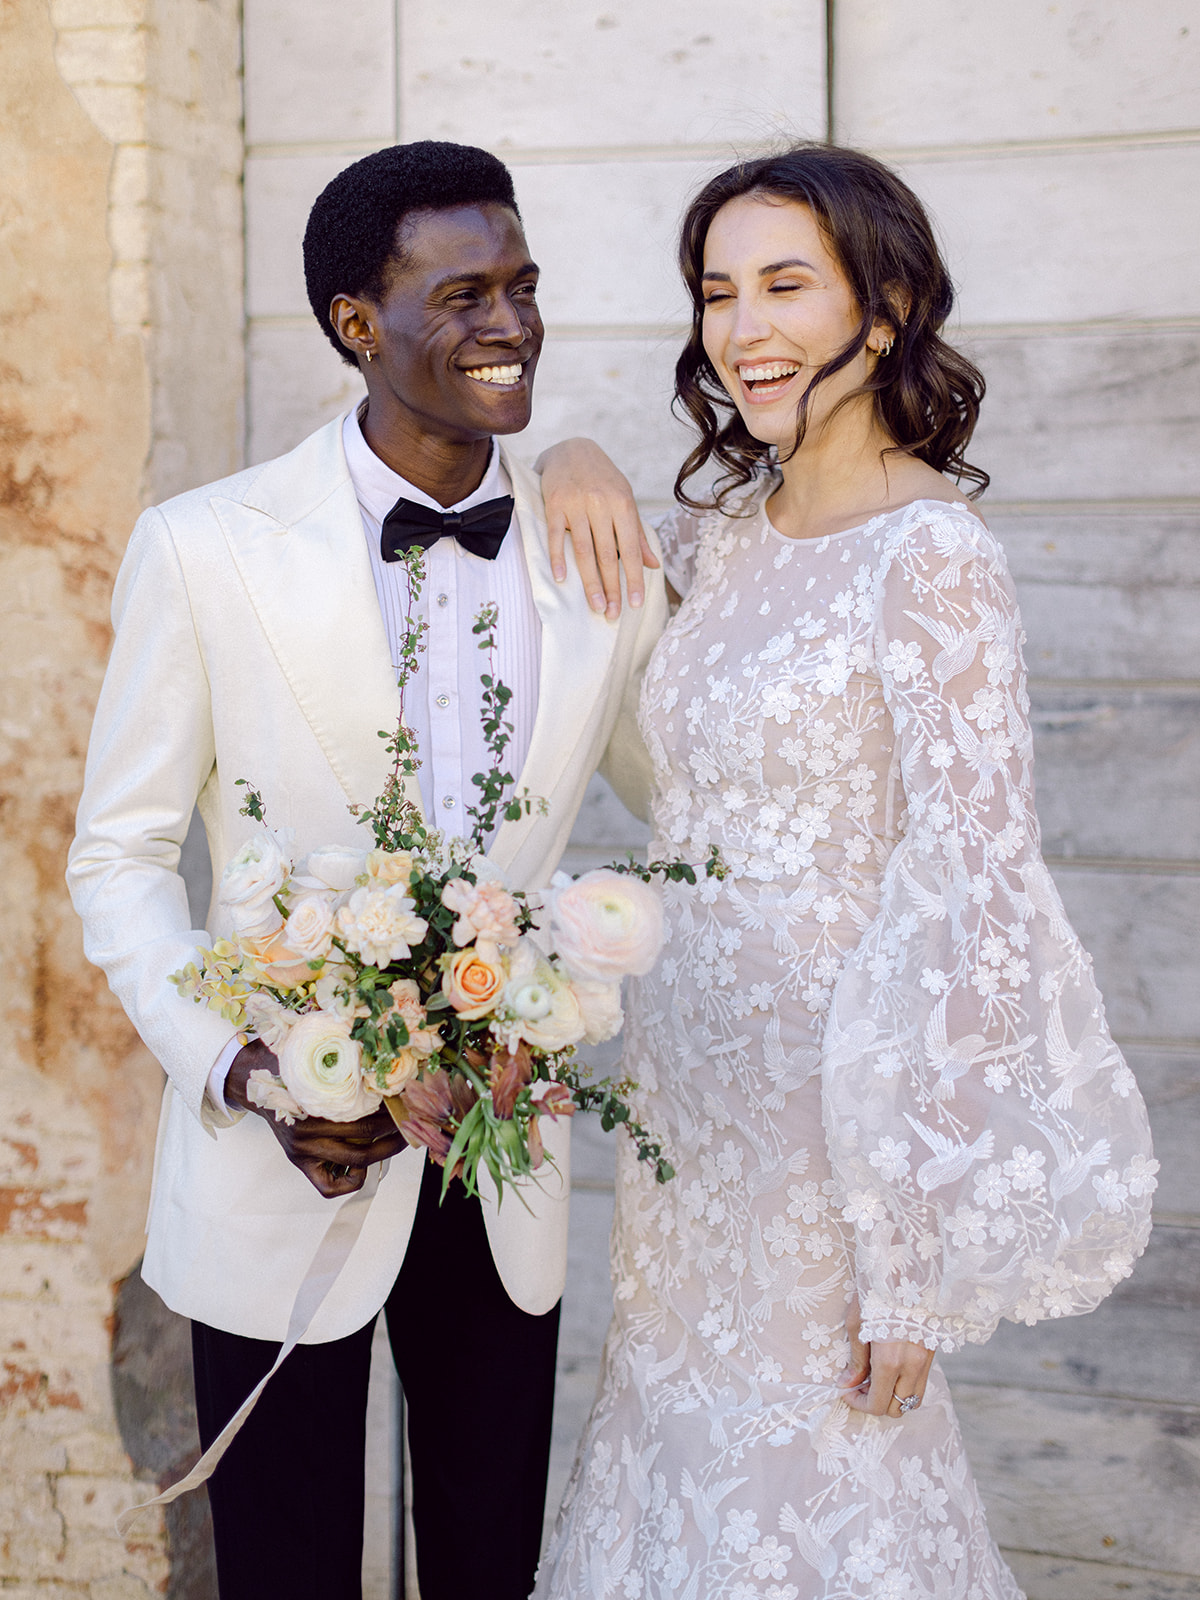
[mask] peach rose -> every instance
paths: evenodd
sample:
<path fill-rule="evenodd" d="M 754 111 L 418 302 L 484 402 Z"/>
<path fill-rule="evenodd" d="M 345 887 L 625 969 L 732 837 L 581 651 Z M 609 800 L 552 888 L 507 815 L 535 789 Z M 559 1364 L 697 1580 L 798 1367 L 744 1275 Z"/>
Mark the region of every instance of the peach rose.
<path fill-rule="evenodd" d="M 277 989 L 293 989 L 320 976 L 309 965 L 309 958 L 292 949 L 286 941 L 286 923 L 273 933 L 257 936 L 243 936 L 238 940 L 242 950 L 251 958 L 256 974 L 265 982 Z"/>
<path fill-rule="evenodd" d="M 442 989 L 454 1010 L 466 1021 L 483 1017 L 493 1008 L 505 988 L 506 976 L 497 947 L 482 940 L 478 945 L 456 952 L 446 960 L 442 981 Z"/>

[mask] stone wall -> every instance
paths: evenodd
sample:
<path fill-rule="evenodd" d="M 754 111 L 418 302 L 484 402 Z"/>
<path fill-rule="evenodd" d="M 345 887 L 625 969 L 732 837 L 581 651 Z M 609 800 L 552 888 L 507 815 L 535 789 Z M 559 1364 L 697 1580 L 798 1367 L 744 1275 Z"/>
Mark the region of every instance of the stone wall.
<path fill-rule="evenodd" d="M 237 8 L 226 0 L 145 4 L 136 0 L 5 0 L 0 7 L 0 113 L 5 159 L 0 211 L 0 291 L 4 336 L 0 370 L 0 809 L 3 815 L 0 989 L 0 1442 L 0 1589 L 18 1596 L 87 1595 L 114 1600 L 160 1592 L 169 1581 L 162 1521 L 151 1518 L 125 1543 L 112 1530 L 116 1511 L 144 1492 L 121 1440 L 109 1379 L 115 1288 L 139 1259 L 161 1076 L 95 972 L 86 966 L 62 878 L 94 700 L 109 646 L 108 607 L 113 577 L 132 522 L 146 500 L 237 466 L 241 450 L 240 47 Z"/>

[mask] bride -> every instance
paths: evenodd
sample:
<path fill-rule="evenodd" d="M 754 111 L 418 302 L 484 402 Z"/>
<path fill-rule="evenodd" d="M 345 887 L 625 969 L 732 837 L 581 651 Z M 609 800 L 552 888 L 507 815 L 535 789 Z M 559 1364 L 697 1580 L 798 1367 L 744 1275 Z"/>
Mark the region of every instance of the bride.
<path fill-rule="evenodd" d="M 637 1114 L 661 1136 L 678 1175 L 663 1188 L 622 1140 L 612 1250 L 615 1304 L 597 1399 L 534 1600 L 1016 1600 L 1020 1592 L 989 1536 L 935 1352 L 986 1339 L 1002 1316 L 1027 1322 L 1090 1310 L 1129 1269 L 1145 1243 L 1155 1166 L 1135 1082 L 1108 1034 L 1091 972 L 1038 851 L 1021 628 L 1002 551 L 954 480 L 987 485 L 965 456 L 984 387 L 978 371 L 939 338 L 953 295 L 922 205 L 890 170 L 856 151 L 804 146 L 730 169 L 703 187 L 684 217 L 680 259 L 693 306 L 693 330 L 677 366 L 677 397 L 699 433 L 660 535 L 668 578 L 681 601 L 648 670 L 640 712 L 656 775 L 656 848 L 699 861 L 717 843 L 730 870 L 724 882 L 668 886 L 665 959 L 629 996 L 626 1069 L 640 1086 Z M 687 486 L 711 466 L 719 469 L 713 505 Z"/>

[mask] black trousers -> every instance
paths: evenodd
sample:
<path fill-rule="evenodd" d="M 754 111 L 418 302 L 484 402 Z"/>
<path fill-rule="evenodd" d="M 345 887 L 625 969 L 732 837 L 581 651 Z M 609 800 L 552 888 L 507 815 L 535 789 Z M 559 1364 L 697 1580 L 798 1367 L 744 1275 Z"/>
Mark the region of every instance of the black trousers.
<path fill-rule="evenodd" d="M 438 1208 L 442 1170 L 428 1163 L 407 1255 L 384 1309 L 407 1412 L 419 1583 L 423 1600 L 525 1600 L 533 1585 L 540 1544 L 549 1455 L 559 1310 L 532 1317 L 510 1302 L 492 1262 L 478 1200 L 469 1200 L 457 1181 Z M 271 1382 L 209 1482 L 221 1600 L 361 1600 L 365 1424 L 373 1320 L 343 1340 L 297 1347 Z M 195 1385 L 201 1443 L 208 1445 L 274 1360 L 280 1346 L 192 1323 Z"/>

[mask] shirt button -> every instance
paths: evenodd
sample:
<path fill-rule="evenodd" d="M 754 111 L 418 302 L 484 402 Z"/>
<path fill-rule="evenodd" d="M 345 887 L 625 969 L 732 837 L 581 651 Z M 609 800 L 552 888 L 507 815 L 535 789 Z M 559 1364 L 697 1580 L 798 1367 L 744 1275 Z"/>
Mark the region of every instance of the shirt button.
<path fill-rule="evenodd" d="M 446 694 L 441 694 L 436 697 L 436 703 L 439 707 L 444 708 L 448 706 L 450 702 L 450 697 Z"/>
<path fill-rule="evenodd" d="M 456 802 L 455 797 L 451 795 L 447 795 L 443 797 L 442 804 L 445 809 L 454 809 Z"/>
<path fill-rule="evenodd" d="M 437 603 L 439 607 L 444 608 L 448 605 L 449 597 L 445 592 L 437 596 Z"/>

